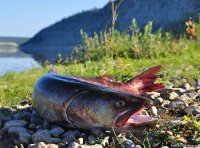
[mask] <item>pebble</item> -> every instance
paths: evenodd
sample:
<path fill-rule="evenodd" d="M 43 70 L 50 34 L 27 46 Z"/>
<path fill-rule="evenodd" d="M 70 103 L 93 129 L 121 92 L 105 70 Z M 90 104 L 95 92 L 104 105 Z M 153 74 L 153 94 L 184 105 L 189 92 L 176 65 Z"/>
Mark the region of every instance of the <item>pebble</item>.
<path fill-rule="evenodd" d="M 44 142 L 40 142 L 35 144 L 31 144 L 27 147 L 30 148 L 47 148 L 47 146 Z"/>
<path fill-rule="evenodd" d="M 109 145 L 109 136 L 107 136 L 102 140 L 101 145 L 105 147 Z"/>
<path fill-rule="evenodd" d="M 7 121 L 4 125 L 4 128 L 15 127 L 23 127 L 28 123 L 24 120 L 9 120 L 11 121 Z"/>
<path fill-rule="evenodd" d="M 64 134 L 64 130 L 60 127 L 55 127 L 57 128 L 54 128 L 50 130 L 50 134 L 54 137 L 59 137 L 63 132 Z"/>
<path fill-rule="evenodd" d="M 68 148 L 82 148 L 81 145 L 75 142 L 71 142 L 68 146 Z"/>
<path fill-rule="evenodd" d="M 92 134 L 97 137 L 103 136 L 103 131 L 99 128 L 95 128 L 91 130 L 91 134 Z"/>
<path fill-rule="evenodd" d="M 154 103 L 154 105 L 161 105 L 164 100 L 162 97 L 157 97 L 159 98 L 155 98 Z"/>
<path fill-rule="evenodd" d="M 169 108 L 176 110 L 181 110 L 185 109 L 186 106 L 184 102 L 182 101 L 174 101 L 170 102 L 170 104 L 168 105 L 168 109 Z"/>
<path fill-rule="evenodd" d="M 156 98 L 160 96 L 160 93 L 158 92 L 148 92 L 147 95 L 148 96 L 152 99 L 154 100 Z"/>
<path fill-rule="evenodd" d="M 192 93 L 187 93 L 187 96 L 191 99 L 196 99 L 198 96 L 199 95 L 195 92 L 190 92 Z"/>
<path fill-rule="evenodd" d="M 96 137 L 93 135 L 89 135 L 88 138 L 88 143 L 90 144 L 94 144 L 96 140 Z"/>
<path fill-rule="evenodd" d="M 12 120 L 12 118 L 4 115 L 0 114 L 0 119 L 3 123 L 8 121 Z"/>
<path fill-rule="evenodd" d="M 169 100 L 175 100 L 179 95 L 175 92 L 171 92 L 169 98 Z"/>
<path fill-rule="evenodd" d="M 165 108 L 169 106 L 168 105 L 170 104 L 170 101 L 168 100 L 164 100 L 162 103 L 161 107 Z"/>
<path fill-rule="evenodd" d="M 139 145 L 136 145 L 135 148 L 143 148 Z"/>
<path fill-rule="evenodd" d="M 19 113 L 18 113 L 13 116 L 15 120 L 26 120 L 24 121 L 30 122 L 31 118 L 31 112 L 21 112 Z"/>
<path fill-rule="evenodd" d="M 186 93 L 186 90 L 182 88 L 173 88 L 171 89 L 179 95 L 182 95 L 185 91 Z"/>
<path fill-rule="evenodd" d="M 30 125 L 29 123 L 29 129 L 35 130 L 36 128 L 36 124 L 35 123 L 31 123 Z"/>
<path fill-rule="evenodd" d="M 82 138 L 77 138 L 79 139 L 75 140 L 75 142 L 81 145 L 85 144 L 84 143 L 84 139 Z"/>
<path fill-rule="evenodd" d="M 190 90 L 191 87 L 189 83 L 185 83 L 183 86 L 184 89 L 189 90 Z"/>
<path fill-rule="evenodd" d="M 153 116 L 157 116 L 158 115 L 157 110 L 158 109 L 154 106 L 152 106 L 152 108 L 151 106 L 149 110 L 152 115 Z"/>
<path fill-rule="evenodd" d="M 170 148 L 167 146 L 163 146 L 160 148 Z"/>
<path fill-rule="evenodd" d="M 128 139 L 121 144 L 126 148 L 135 148 L 135 144 L 129 139 Z"/>
<path fill-rule="evenodd" d="M 59 146 L 55 144 L 49 144 L 48 143 L 47 148 L 58 148 Z"/>
<path fill-rule="evenodd" d="M 32 141 L 35 143 L 42 142 L 47 143 L 51 144 L 49 143 L 59 143 L 61 141 L 60 138 L 52 138 L 49 130 L 47 129 L 43 130 L 40 130 L 42 131 L 36 132 L 36 133 L 32 135 Z"/>
<path fill-rule="evenodd" d="M 191 114 L 195 116 L 198 114 L 200 114 L 200 106 L 199 106 L 195 104 L 193 105 L 192 105 L 186 108 L 184 111 L 187 115 Z"/>
<path fill-rule="evenodd" d="M 68 144 L 76 140 L 76 138 L 74 134 L 68 134 L 70 135 L 65 135 L 67 136 L 63 138 L 62 141 L 63 143 Z"/>
<path fill-rule="evenodd" d="M 81 145 L 81 147 L 79 148 L 103 148 L 103 146 L 99 144 L 95 144 L 93 145 Z"/>
<path fill-rule="evenodd" d="M 18 139 L 19 143 L 27 145 L 30 143 L 31 143 L 32 139 L 31 138 L 31 134 L 28 133 L 26 128 L 20 127 L 10 127 L 8 130 L 8 134 L 11 136 L 15 136 L 15 134 L 18 138 L 17 141 Z"/>
<path fill-rule="evenodd" d="M 3 122 L 0 118 L 0 129 L 1 129 Z"/>
<path fill-rule="evenodd" d="M 44 120 L 43 119 L 43 118 L 38 115 L 35 111 L 33 111 L 31 117 L 31 122 L 36 124 L 37 125 L 43 125 Z"/>

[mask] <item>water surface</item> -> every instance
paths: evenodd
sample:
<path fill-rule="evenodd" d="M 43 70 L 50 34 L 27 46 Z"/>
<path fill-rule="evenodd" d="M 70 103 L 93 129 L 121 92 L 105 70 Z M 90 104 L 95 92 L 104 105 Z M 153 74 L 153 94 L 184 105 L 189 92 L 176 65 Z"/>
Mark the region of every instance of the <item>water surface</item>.
<path fill-rule="evenodd" d="M 21 72 L 27 70 L 28 70 L 39 67 L 41 66 L 31 57 L 31 55 L 26 54 L 19 49 L 19 44 L 16 43 L 18 42 L 5 42 L 0 40 L 0 77 L 9 72 L 13 71 L 17 72 Z"/>
<path fill-rule="evenodd" d="M 8 72 L 14 71 L 16 72 L 20 72 L 31 69 L 36 68 L 41 66 L 30 56 L 17 57 L 11 56 L 13 57 L 0 57 L 0 76 L 2 76 Z"/>

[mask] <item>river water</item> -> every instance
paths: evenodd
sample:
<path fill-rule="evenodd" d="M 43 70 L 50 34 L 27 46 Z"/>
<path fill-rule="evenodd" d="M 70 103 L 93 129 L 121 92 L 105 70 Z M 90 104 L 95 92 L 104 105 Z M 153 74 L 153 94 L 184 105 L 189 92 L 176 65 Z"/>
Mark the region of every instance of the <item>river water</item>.
<path fill-rule="evenodd" d="M 11 52 L 6 53 L 4 49 L 4 52 L 0 52 L 0 76 L 2 76 L 9 72 L 13 71 L 18 72 L 18 73 L 26 70 L 30 70 L 31 69 L 40 67 L 40 66 L 30 55 L 23 53 L 18 49 L 16 50 L 18 51 L 9 53 Z"/>

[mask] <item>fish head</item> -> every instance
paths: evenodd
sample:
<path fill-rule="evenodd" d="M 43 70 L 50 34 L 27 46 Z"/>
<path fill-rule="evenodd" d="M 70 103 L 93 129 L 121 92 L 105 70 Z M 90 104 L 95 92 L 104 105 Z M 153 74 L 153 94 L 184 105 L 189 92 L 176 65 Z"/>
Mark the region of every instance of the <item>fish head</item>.
<path fill-rule="evenodd" d="M 96 127 L 105 128 L 113 128 L 124 129 L 128 127 L 134 128 L 139 127 L 143 124 L 145 126 L 156 120 L 155 119 L 147 116 L 142 115 L 143 110 L 152 105 L 152 101 L 146 98 L 130 93 L 118 90 L 108 89 L 102 89 L 104 90 L 92 91 L 86 91 L 76 96 L 70 105 L 66 112 L 69 120 L 75 127 L 84 128 L 92 128 Z"/>

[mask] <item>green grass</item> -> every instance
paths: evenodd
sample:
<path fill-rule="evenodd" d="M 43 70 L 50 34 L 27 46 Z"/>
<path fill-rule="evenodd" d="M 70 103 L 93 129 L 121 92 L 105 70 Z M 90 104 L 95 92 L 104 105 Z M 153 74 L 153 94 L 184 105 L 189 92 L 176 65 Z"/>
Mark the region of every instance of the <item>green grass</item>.
<path fill-rule="evenodd" d="M 125 31 L 121 33 L 114 29 L 107 32 L 103 32 L 98 35 L 96 34 L 92 37 L 88 37 L 86 33 L 81 32 L 83 40 L 82 46 L 74 50 L 77 56 L 77 60 L 67 60 L 59 59 L 58 62 L 63 64 L 57 64 L 53 66 L 56 71 L 61 74 L 94 77 L 102 75 L 109 75 L 120 81 L 126 81 L 140 73 L 144 70 L 153 66 L 160 65 L 164 66 L 161 72 L 164 77 L 159 80 L 168 83 L 170 78 L 183 77 L 188 78 L 192 84 L 194 79 L 200 79 L 200 42 L 197 40 L 187 40 L 184 36 L 177 39 L 173 37 L 170 33 L 158 31 L 154 33 L 152 31 L 152 25 L 150 22 L 144 27 L 143 32 L 139 31 L 137 24 L 134 20 L 132 26 L 132 35 Z M 51 66 L 52 65 L 40 68 L 31 70 L 17 74 L 18 73 L 9 73 L 0 78 L 0 106 L 9 106 L 20 103 L 23 100 L 31 99 L 33 87 L 37 79 L 47 72 L 47 71 L 53 67 Z M 200 24 L 197 24 L 197 29 L 200 30 Z M 200 33 L 198 33 L 196 38 L 200 38 Z"/>
<path fill-rule="evenodd" d="M 164 67 L 160 73 L 164 75 L 164 78 L 160 79 L 166 84 L 170 78 L 177 77 L 182 77 L 189 78 L 193 83 L 193 79 L 200 79 L 200 49 L 190 49 L 192 50 L 185 51 L 185 53 L 179 56 L 173 54 L 168 57 L 163 57 L 148 59 L 143 59 L 121 58 L 117 58 L 114 60 L 111 58 L 105 58 L 100 61 L 90 61 L 83 63 L 72 64 L 66 65 L 55 65 L 54 68 L 57 72 L 61 74 L 72 75 L 93 77 L 103 75 L 109 75 L 120 81 L 126 81 L 150 67 L 157 65 L 161 65 Z M 31 70 L 17 74 L 18 73 L 9 73 L 4 76 L 0 78 L 0 106 L 9 106 L 15 104 L 19 104 L 23 100 L 30 99 L 32 92 L 34 84 L 38 78 L 45 74 L 48 70 L 52 68 L 52 66 L 48 66 L 42 68 Z"/>

